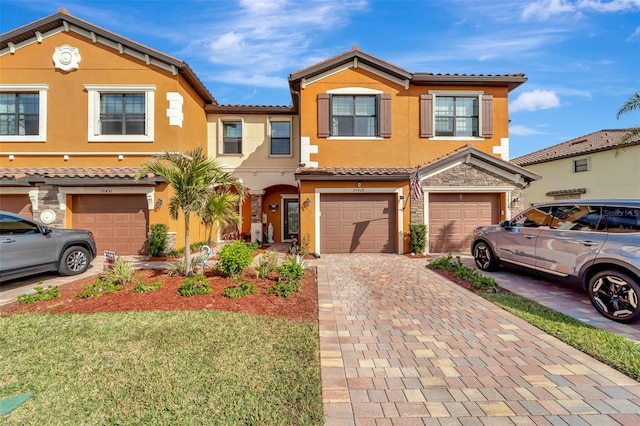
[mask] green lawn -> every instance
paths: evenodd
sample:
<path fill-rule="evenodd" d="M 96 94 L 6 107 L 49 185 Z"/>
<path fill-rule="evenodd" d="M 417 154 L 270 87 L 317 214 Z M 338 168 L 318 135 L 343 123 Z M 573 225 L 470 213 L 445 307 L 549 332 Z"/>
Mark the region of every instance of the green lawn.
<path fill-rule="evenodd" d="M 135 312 L 111 314 L 75 315 L 24 314 L 0 317 L 0 398 L 33 391 L 34 396 L 12 413 L 0 419 L 2 425 L 46 424 L 67 425 L 91 424 L 198 425 L 318 425 L 323 424 L 317 324 L 307 322 L 298 322 L 219 311 L 196 311 L 192 312 Z"/>

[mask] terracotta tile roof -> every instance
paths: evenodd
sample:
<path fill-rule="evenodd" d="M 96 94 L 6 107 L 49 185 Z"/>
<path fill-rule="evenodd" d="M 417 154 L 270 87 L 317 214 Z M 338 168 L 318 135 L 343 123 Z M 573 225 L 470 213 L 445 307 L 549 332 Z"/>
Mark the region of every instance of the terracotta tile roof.
<path fill-rule="evenodd" d="M 29 176 L 39 176 L 47 178 L 135 178 L 139 169 L 135 167 L 122 167 L 118 168 L 108 167 L 64 167 L 42 168 L 8 168 L 2 167 L 0 170 L 0 178 L 7 179 L 20 179 Z"/>
<path fill-rule="evenodd" d="M 631 146 L 640 144 L 640 138 L 623 143 L 623 139 L 630 129 L 610 129 L 598 131 L 540 150 L 534 152 L 511 160 L 512 163 L 522 166 L 547 162 L 559 159 L 577 156 L 595 152 L 617 149 L 621 146 Z"/>

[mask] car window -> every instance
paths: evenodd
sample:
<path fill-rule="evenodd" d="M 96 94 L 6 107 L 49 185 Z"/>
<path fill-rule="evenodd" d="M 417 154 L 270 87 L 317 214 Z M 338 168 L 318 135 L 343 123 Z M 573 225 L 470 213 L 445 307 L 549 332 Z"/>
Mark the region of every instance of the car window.
<path fill-rule="evenodd" d="M 529 209 L 518 215 L 511 221 L 511 226 L 533 227 L 550 226 L 551 218 L 549 214 L 550 210 L 550 207 L 540 206 Z"/>
<path fill-rule="evenodd" d="M 31 222 L 17 218 L 5 215 L 0 215 L 0 235 L 9 235 L 32 234 L 41 233 L 37 225 Z"/>
<path fill-rule="evenodd" d="M 551 213 L 552 217 L 551 225 L 551 229 L 572 230 L 589 231 L 604 230 L 599 227 L 601 219 L 601 206 L 575 205 L 554 206 Z"/>
<path fill-rule="evenodd" d="M 640 231 L 640 209 L 636 208 L 614 207 L 607 207 L 605 206 L 602 211 L 603 221 L 603 227 L 609 232 L 627 233 L 628 232 L 636 232 Z"/>

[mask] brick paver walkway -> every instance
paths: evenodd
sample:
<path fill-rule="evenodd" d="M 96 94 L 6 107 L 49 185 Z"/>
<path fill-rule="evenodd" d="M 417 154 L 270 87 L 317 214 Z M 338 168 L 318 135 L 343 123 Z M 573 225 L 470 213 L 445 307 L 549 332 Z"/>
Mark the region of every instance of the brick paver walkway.
<path fill-rule="evenodd" d="M 565 344 L 425 268 L 426 262 L 395 255 L 325 255 L 311 263 L 318 268 L 322 391 L 327 425 L 585 425 L 640 425 L 640 383 L 635 381 Z"/>

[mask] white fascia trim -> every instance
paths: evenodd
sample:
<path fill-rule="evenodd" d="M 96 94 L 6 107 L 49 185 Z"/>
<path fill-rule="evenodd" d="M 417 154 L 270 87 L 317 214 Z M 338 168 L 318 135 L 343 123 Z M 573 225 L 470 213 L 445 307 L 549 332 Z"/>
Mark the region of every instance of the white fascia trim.
<path fill-rule="evenodd" d="M 423 188 L 424 193 L 430 193 L 434 192 L 439 193 L 475 193 L 479 192 L 484 193 L 489 193 L 508 192 L 517 189 L 516 187 L 512 186 L 479 186 L 475 187 L 467 186 L 449 186 L 437 187 L 429 186 Z"/>
<path fill-rule="evenodd" d="M 128 194 L 143 194 L 146 196 L 149 210 L 153 210 L 155 203 L 155 187 L 144 187 L 126 186 L 122 187 L 110 186 L 98 186 L 96 187 L 59 187 L 58 200 L 62 211 L 66 210 L 66 195 L 88 195 L 92 194 L 99 195 Z"/>
<path fill-rule="evenodd" d="M 155 123 L 154 116 L 155 106 L 155 85 L 115 85 L 90 84 L 85 84 L 84 86 L 88 93 L 88 142 L 153 142 Z M 102 135 L 99 133 L 100 101 L 99 93 L 130 93 L 141 92 L 145 92 L 145 110 L 146 130 L 144 135 Z"/>
<path fill-rule="evenodd" d="M 344 88 L 339 88 L 327 90 L 326 93 L 331 94 L 341 94 L 352 95 L 365 94 L 372 95 L 383 94 L 383 91 L 369 88 L 359 87 L 342 87 Z"/>
<path fill-rule="evenodd" d="M 47 108 L 48 104 L 47 97 L 47 92 L 50 87 L 46 84 L 0 84 L 0 92 L 29 92 L 38 91 L 39 97 L 39 124 L 38 135 L 12 135 L 0 136 L 0 142 L 46 142 L 47 134 Z"/>
<path fill-rule="evenodd" d="M 403 227 L 404 225 L 403 206 L 399 198 L 404 195 L 402 188 L 382 187 L 369 187 L 361 188 L 316 188 L 315 190 L 313 203 L 315 223 L 314 222 L 315 246 L 315 252 L 320 254 L 320 241 L 321 237 L 320 232 L 320 198 L 321 194 L 369 193 L 395 193 L 397 205 L 396 224 L 398 232 L 397 237 L 397 254 L 404 254 L 404 247 L 403 243 L 404 237 Z"/>
<path fill-rule="evenodd" d="M 35 36 L 16 44 L 12 44 L 12 45 L 4 49 L 0 50 L 0 56 L 7 54 L 12 54 L 16 51 L 22 48 L 30 45 L 36 43 L 41 43 L 45 39 L 52 36 L 65 31 L 65 28 L 62 26 L 47 32 L 43 34 L 38 32 Z"/>
<path fill-rule="evenodd" d="M 325 72 L 312 77 L 303 79 L 301 87 L 303 89 L 310 84 L 320 81 L 333 75 L 352 68 L 360 68 L 379 76 L 408 89 L 409 85 L 409 81 L 405 79 L 399 79 L 377 69 L 362 63 L 354 59 L 354 61 L 349 62 L 338 67 L 333 68 Z"/>

